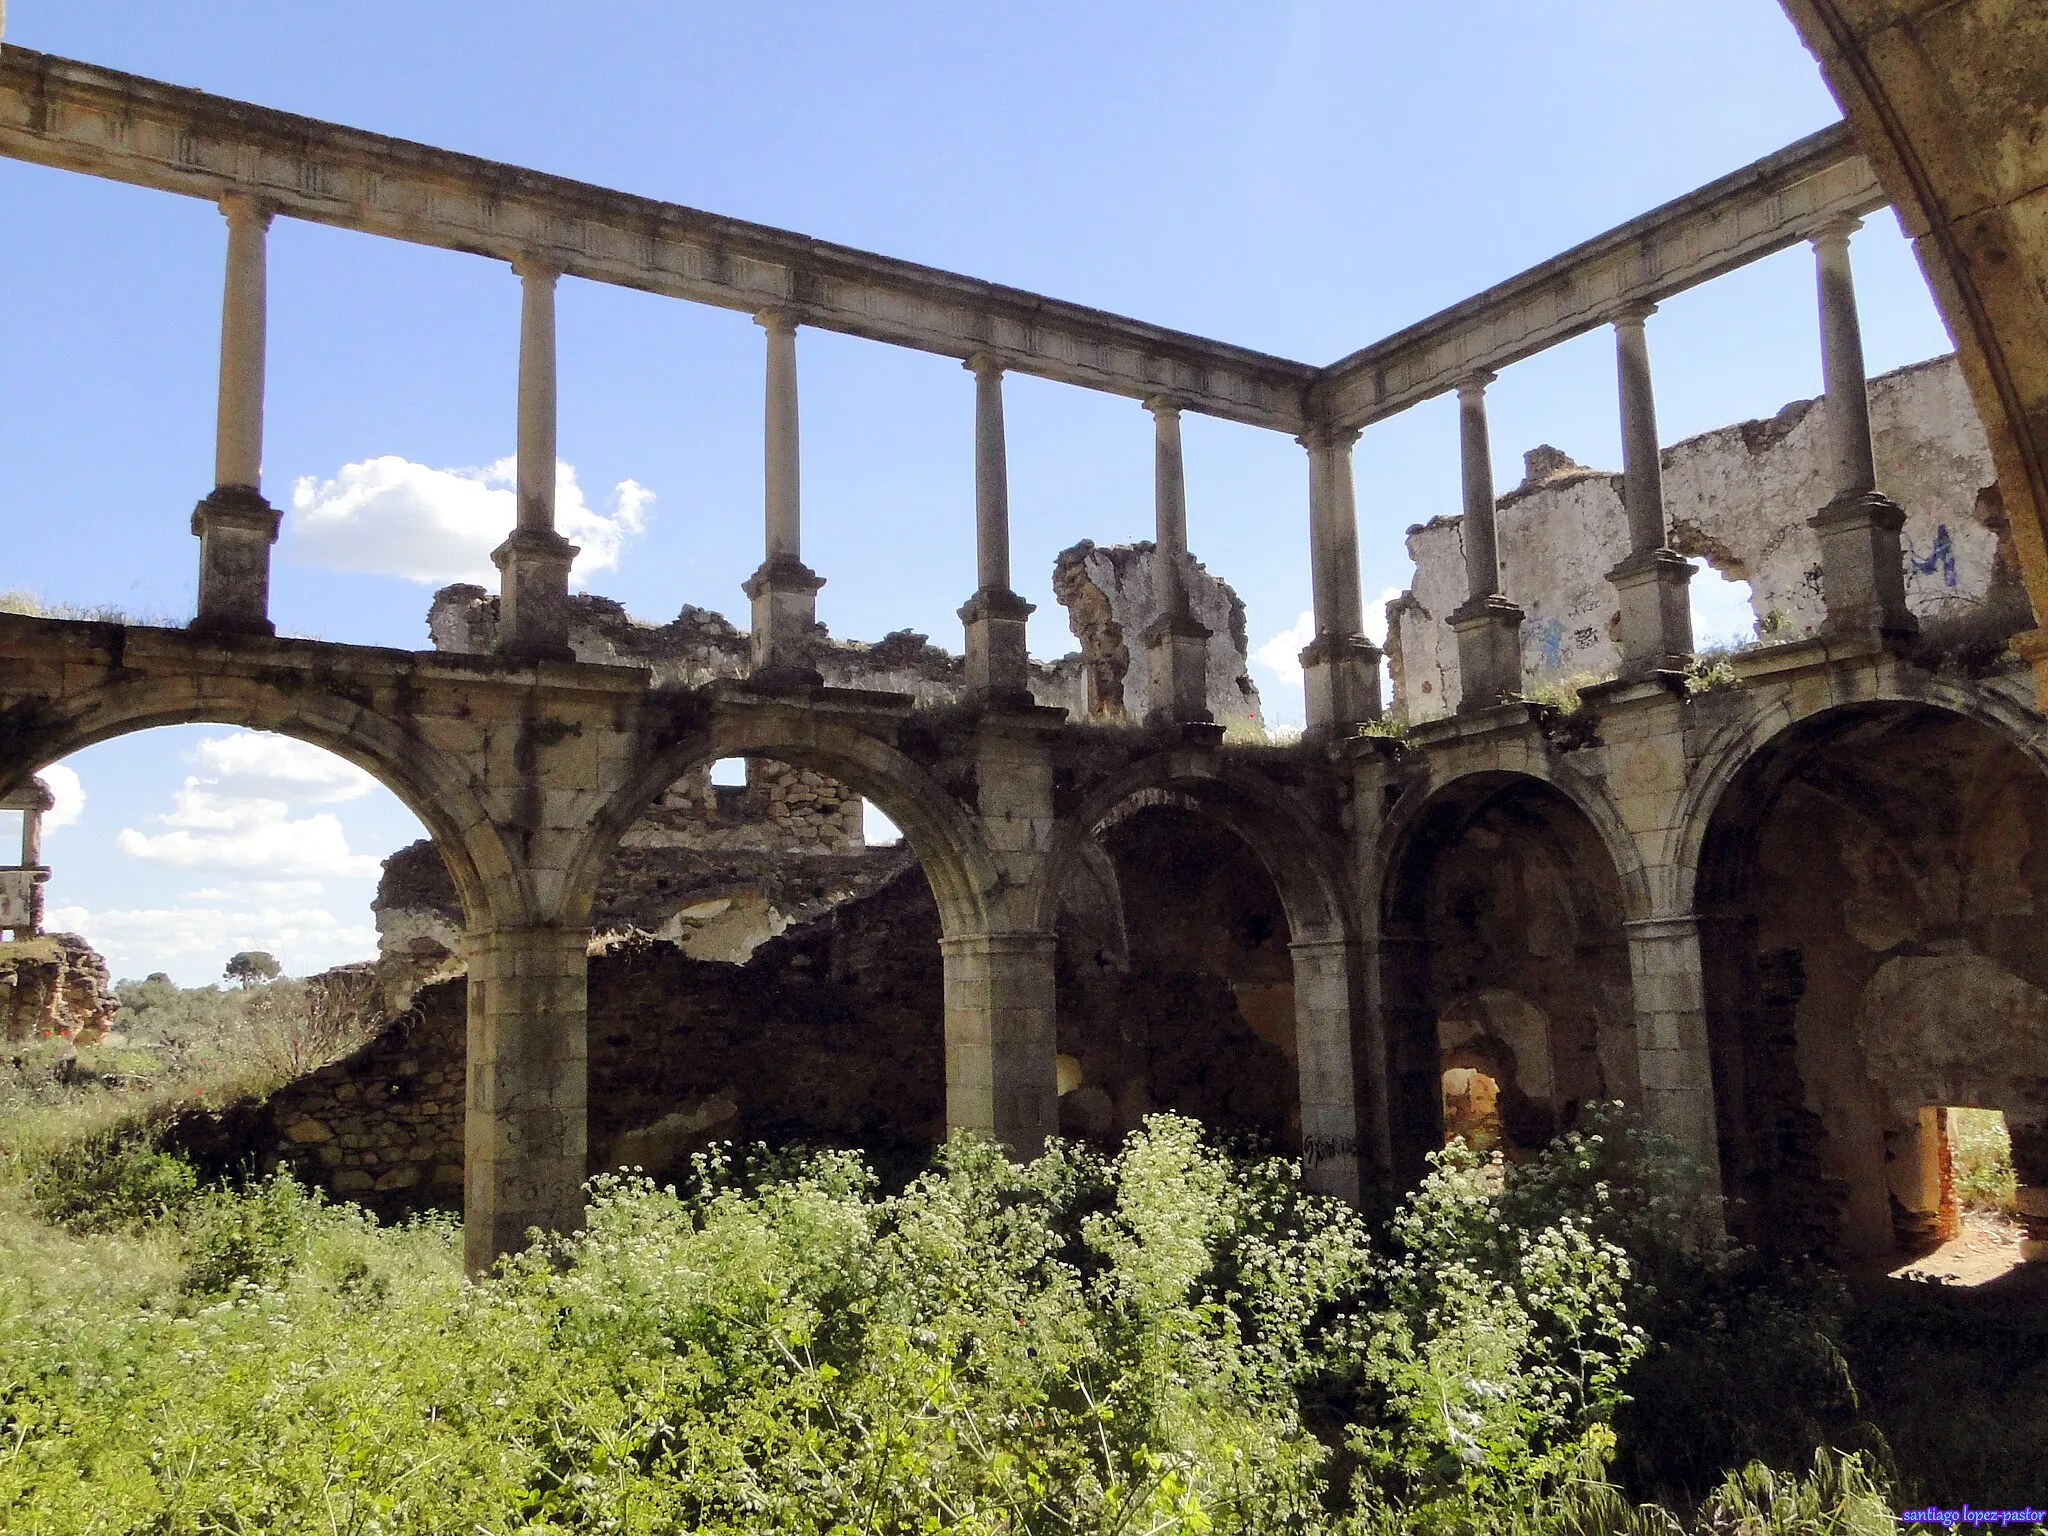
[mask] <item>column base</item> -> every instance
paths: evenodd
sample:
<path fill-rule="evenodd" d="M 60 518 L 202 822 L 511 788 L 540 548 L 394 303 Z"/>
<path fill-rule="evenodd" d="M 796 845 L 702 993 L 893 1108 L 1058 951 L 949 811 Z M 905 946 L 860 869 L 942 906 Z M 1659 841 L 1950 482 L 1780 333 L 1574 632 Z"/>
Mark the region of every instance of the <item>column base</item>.
<path fill-rule="evenodd" d="M 742 590 L 752 603 L 752 664 L 748 681 L 753 687 L 774 690 L 818 686 L 824 681 L 814 662 L 816 642 L 815 594 L 826 582 L 793 556 L 777 556 L 769 558 L 743 585 Z"/>
<path fill-rule="evenodd" d="M 579 548 L 551 529 L 515 529 L 491 557 L 501 573 L 501 598 L 497 648 L 500 654 L 526 661 L 573 661 L 576 657 L 569 643 L 568 575 Z"/>
<path fill-rule="evenodd" d="M 1492 707 L 1521 694 L 1523 684 L 1520 633 L 1525 611 L 1498 593 L 1474 597 L 1450 614 L 1447 621 L 1457 637 L 1461 692 L 1457 712 L 1464 713 Z"/>
<path fill-rule="evenodd" d="M 1640 678 L 1659 671 L 1683 671 L 1693 660 L 1693 639 L 1687 587 L 1694 570 L 1686 559 L 1667 547 L 1632 555 L 1608 572 L 1606 578 L 1619 596 L 1621 615 L 1622 678 Z"/>
<path fill-rule="evenodd" d="M 1029 708 L 1036 704 L 1028 684 L 1027 620 L 1035 607 L 1007 588 L 982 588 L 958 611 L 965 628 L 965 671 L 968 690 L 987 706 L 999 708 Z"/>
<path fill-rule="evenodd" d="M 1210 723 L 1214 719 L 1207 705 L 1207 658 L 1212 632 L 1188 615 L 1162 614 L 1143 630 L 1140 637 L 1147 650 L 1149 665 L 1149 695 L 1144 724 Z"/>
<path fill-rule="evenodd" d="M 1919 625 L 1906 606 L 1901 530 L 1905 519 L 1903 508 L 1875 491 L 1840 495 L 1806 523 L 1820 538 L 1825 627 L 1832 632 L 1875 631 L 1903 638 L 1918 634 Z"/>
<path fill-rule="evenodd" d="M 1306 721 L 1305 739 L 1326 740 L 1353 735 L 1358 724 L 1382 718 L 1380 671 L 1383 652 L 1363 636 L 1326 632 L 1317 635 L 1297 656 L 1303 671 Z"/>
<path fill-rule="evenodd" d="M 253 486 L 218 486 L 194 507 L 190 529 L 201 541 L 197 612 L 189 627 L 197 631 L 222 634 L 275 635 L 275 626 L 267 614 L 270 550 L 278 536 L 281 516 Z"/>

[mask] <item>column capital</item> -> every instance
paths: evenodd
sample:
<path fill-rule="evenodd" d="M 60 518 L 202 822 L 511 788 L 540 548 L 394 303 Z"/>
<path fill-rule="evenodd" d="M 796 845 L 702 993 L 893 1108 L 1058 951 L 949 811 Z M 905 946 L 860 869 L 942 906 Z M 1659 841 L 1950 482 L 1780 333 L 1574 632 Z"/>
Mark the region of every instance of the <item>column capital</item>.
<path fill-rule="evenodd" d="M 1845 243 L 1851 236 L 1862 228 L 1864 222 L 1860 217 L 1842 216 L 1830 220 L 1814 228 L 1807 238 L 1816 245 L 1838 242 Z"/>
<path fill-rule="evenodd" d="M 1461 401 L 1482 398 L 1487 387 L 1497 380 L 1497 374 L 1483 370 L 1463 377 L 1455 382 L 1455 389 Z"/>
<path fill-rule="evenodd" d="M 755 323 L 772 334 L 793 334 L 798 329 L 799 321 L 791 311 L 771 307 L 755 312 L 752 317 Z"/>
<path fill-rule="evenodd" d="M 230 228 L 252 227 L 261 230 L 268 229 L 275 211 L 263 200 L 246 193 L 231 191 L 221 194 L 218 204 Z"/>
<path fill-rule="evenodd" d="M 559 262 L 531 253 L 521 253 L 511 258 L 509 264 L 514 272 L 524 280 L 542 280 L 551 284 L 562 275 L 563 269 Z"/>
<path fill-rule="evenodd" d="M 1144 408 L 1156 418 L 1178 418 L 1183 409 L 1183 403 L 1179 398 L 1166 394 L 1159 394 L 1145 398 L 1143 402 Z"/>
<path fill-rule="evenodd" d="M 1658 306 L 1654 301 L 1630 301 L 1616 307 L 1610 314 L 1610 322 L 1618 326 L 1639 326 L 1658 310 Z"/>
<path fill-rule="evenodd" d="M 1362 429 L 1357 427 L 1340 427 L 1312 424 L 1296 437 L 1295 441 L 1310 452 L 1347 449 L 1357 442 L 1362 434 Z"/>
<path fill-rule="evenodd" d="M 978 351 L 968 355 L 963 361 L 963 368 L 980 378 L 992 375 L 999 379 L 1006 370 L 1006 366 L 1002 360 L 993 354 L 986 352 Z"/>

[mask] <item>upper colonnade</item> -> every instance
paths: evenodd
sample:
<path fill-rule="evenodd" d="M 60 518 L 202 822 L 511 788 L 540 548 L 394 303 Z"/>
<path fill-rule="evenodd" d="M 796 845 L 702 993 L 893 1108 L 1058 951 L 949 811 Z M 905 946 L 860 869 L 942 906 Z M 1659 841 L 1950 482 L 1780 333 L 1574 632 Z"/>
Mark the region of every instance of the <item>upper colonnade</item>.
<path fill-rule="evenodd" d="M 1322 368 L 805 236 L 10 47 L 0 50 L 0 154 L 217 202 L 227 218 L 216 485 L 192 516 L 202 557 L 196 628 L 269 634 L 268 565 L 279 517 L 261 495 L 266 227 L 278 215 L 501 259 L 521 278 L 517 527 L 494 556 L 502 574 L 501 649 L 525 660 L 565 659 L 567 574 L 576 551 L 554 528 L 555 287 L 566 275 L 751 313 L 764 328 L 764 559 L 751 579 L 756 680 L 769 687 L 815 683 L 805 651 L 823 578 L 802 563 L 796 335 L 805 326 L 958 358 L 974 374 L 977 576 L 962 611 L 973 691 L 991 706 L 1027 704 L 1023 601 L 1008 585 L 1010 509 L 1003 441 L 1002 374 L 1020 372 L 1137 400 L 1154 416 L 1161 618 L 1143 636 L 1159 679 L 1157 720 L 1206 723 L 1200 672 L 1207 632 L 1174 603 L 1187 536 L 1179 419 L 1187 410 L 1291 434 L 1306 448 L 1315 635 L 1302 656 L 1310 737 L 1342 736 L 1380 714 L 1379 651 L 1363 636 L 1351 450 L 1362 428 L 1453 389 L 1460 401 L 1471 600 L 1454 615 L 1471 710 L 1520 693 L 1519 610 L 1499 588 L 1484 391 L 1494 371 L 1605 324 L 1614 327 L 1632 535 L 1610 575 L 1622 612 L 1623 673 L 1635 676 L 1682 667 L 1692 652 L 1684 560 L 1667 548 L 1645 320 L 1660 300 L 1806 239 L 1820 252 L 1823 349 L 1831 397 L 1863 388 L 1845 232 L 1888 199 L 1843 124 L 1824 130 L 1333 364 Z M 1867 411 L 1849 409 L 1842 430 L 1840 496 L 1814 525 L 1822 536 L 1831 625 L 1906 627 L 1898 593 L 1896 512 L 1870 482 Z"/>

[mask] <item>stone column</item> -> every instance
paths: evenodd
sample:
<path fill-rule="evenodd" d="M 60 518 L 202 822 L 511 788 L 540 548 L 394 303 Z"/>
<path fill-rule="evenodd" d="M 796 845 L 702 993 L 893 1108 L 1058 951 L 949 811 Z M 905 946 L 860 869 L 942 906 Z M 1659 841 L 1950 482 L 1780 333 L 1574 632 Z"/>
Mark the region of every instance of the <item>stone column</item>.
<path fill-rule="evenodd" d="M 1308 450 L 1312 596 L 1315 613 L 1315 636 L 1299 655 L 1304 677 L 1307 737 L 1321 739 L 1350 735 L 1360 722 L 1380 718 L 1380 650 L 1363 636 L 1351 450 L 1359 435 L 1355 429 L 1315 429 L 1296 439 Z"/>
<path fill-rule="evenodd" d="M 1056 936 L 1037 932 L 986 932 L 942 938 L 945 1010 L 946 1111 L 948 1129 L 968 1129 L 993 1140 L 1018 1159 L 1035 1158 L 1058 1129 L 1057 1034 L 1054 963 Z"/>
<path fill-rule="evenodd" d="M 1303 1178 L 1307 1187 L 1357 1205 L 1361 1198 L 1361 1130 L 1354 1071 L 1353 1009 L 1358 990 L 1360 956 L 1356 945 L 1342 938 L 1300 940 L 1289 944 L 1293 966 Z"/>
<path fill-rule="evenodd" d="M 1205 723 L 1213 719 L 1207 705 L 1207 654 L 1211 632 L 1192 617 L 1186 583 L 1186 515 L 1179 405 L 1164 397 L 1147 400 L 1146 407 L 1155 418 L 1155 586 L 1161 614 L 1140 635 L 1148 650 L 1151 690 L 1146 724 Z"/>
<path fill-rule="evenodd" d="M 984 702 L 995 707 L 1029 707 L 1034 701 L 1029 688 L 1027 621 L 1034 608 L 1011 589 L 1008 490 L 1001 365 L 987 354 L 975 354 L 965 362 L 976 378 L 975 473 L 977 552 L 977 590 L 959 612 L 966 631 L 966 672 L 969 689 Z"/>
<path fill-rule="evenodd" d="M 1522 693 L 1520 633 L 1524 612 L 1502 595 L 1497 544 L 1496 507 L 1484 390 L 1496 376 L 1484 372 L 1459 381 L 1463 500 L 1462 532 L 1467 570 L 1468 600 L 1448 616 L 1457 638 L 1460 675 L 1460 713 L 1487 708 Z"/>
<path fill-rule="evenodd" d="M 569 1232 L 582 1226 L 587 1152 L 586 978 L 587 930 L 583 929 L 539 925 L 470 930 L 462 947 L 468 975 L 467 1082 L 465 1157 L 465 1259 L 472 1274 L 483 1271 L 499 1256 L 524 1248 L 529 1228 Z"/>
<path fill-rule="evenodd" d="M 190 526 L 201 544 L 197 612 L 191 627 L 205 632 L 270 635 L 276 630 L 268 615 L 270 551 L 278 535 L 280 517 L 260 492 L 266 336 L 266 236 L 272 213 L 245 195 L 229 194 L 220 199 L 228 230 L 221 339 L 214 490 L 195 507 Z"/>
<path fill-rule="evenodd" d="M 1645 304 L 1626 307 L 1614 317 L 1623 448 L 1625 492 L 1631 544 L 1630 555 L 1606 575 L 1620 597 L 1622 676 L 1639 677 L 1655 671 L 1682 670 L 1691 660 L 1693 642 L 1687 587 L 1693 569 L 1684 558 L 1668 548 L 1661 475 L 1661 461 L 1644 322 L 1656 306 Z"/>
<path fill-rule="evenodd" d="M 785 312 L 771 310 L 755 315 L 766 336 L 764 424 L 765 561 L 742 587 L 752 604 L 752 683 L 766 688 L 799 688 L 823 682 L 815 664 L 815 594 L 824 583 L 801 560 L 800 459 L 795 337 L 798 322 Z"/>
<path fill-rule="evenodd" d="M 21 866 L 31 871 L 29 882 L 27 937 L 38 937 L 43 931 L 46 883 L 50 872 L 41 866 L 40 848 L 43 816 L 54 804 L 54 798 L 41 779 L 32 778 L 23 797 L 22 812 Z"/>
<path fill-rule="evenodd" d="M 1919 626 L 1906 607 L 1902 533 L 1905 511 L 1877 490 L 1864 359 L 1848 241 L 1862 221 L 1846 218 L 1829 224 L 1814 235 L 1827 425 L 1833 461 L 1833 498 L 1807 524 L 1819 534 L 1826 627 L 1833 631 L 1875 630 L 1900 636 L 1916 633 Z"/>
<path fill-rule="evenodd" d="M 1717 1228 L 1721 1222 L 1718 1132 L 1697 916 L 1681 913 L 1626 922 L 1635 1013 L 1643 1121 L 1647 1129 L 1672 1141 L 1695 1162 L 1706 1220 Z"/>
<path fill-rule="evenodd" d="M 568 576 L 577 551 L 555 528 L 557 460 L 555 293 L 558 269 L 525 258 L 511 264 L 523 283 L 518 378 L 514 530 L 491 557 L 502 575 L 498 651 L 528 661 L 575 659 L 569 640 Z"/>

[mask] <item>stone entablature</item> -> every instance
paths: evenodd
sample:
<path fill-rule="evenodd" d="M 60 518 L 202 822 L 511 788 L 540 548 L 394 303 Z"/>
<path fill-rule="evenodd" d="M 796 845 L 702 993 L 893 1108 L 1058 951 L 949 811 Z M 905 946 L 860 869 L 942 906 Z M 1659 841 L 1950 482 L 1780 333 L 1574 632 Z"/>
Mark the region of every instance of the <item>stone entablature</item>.
<path fill-rule="evenodd" d="M 2008 542 L 1990 452 L 1956 360 L 1948 355 L 1871 379 L 1869 401 L 1879 487 L 1906 512 L 1903 536 L 1907 604 L 1933 641 L 1988 616 L 2016 630 L 2028 622 L 2016 561 Z M 1775 415 L 1690 437 L 1662 451 L 1670 547 L 1751 588 L 1757 634 L 1767 641 L 1798 640 L 1823 628 L 1819 537 L 1805 520 L 1828 503 L 1831 493 L 1827 401 L 1795 400 Z M 1588 681 L 1614 676 L 1621 661 L 1617 596 L 1605 577 L 1630 541 L 1620 472 L 1588 468 L 1547 444 L 1525 455 L 1526 478 L 1495 503 L 1502 590 L 1524 613 L 1519 642 L 1525 688 L 1564 678 Z M 1465 599 L 1464 518 L 1444 515 L 1408 530 L 1407 547 L 1416 567 L 1413 587 L 1389 605 L 1389 654 L 1397 713 L 1411 721 L 1432 720 L 1456 708 L 1460 695 L 1458 647 L 1446 617 Z"/>

